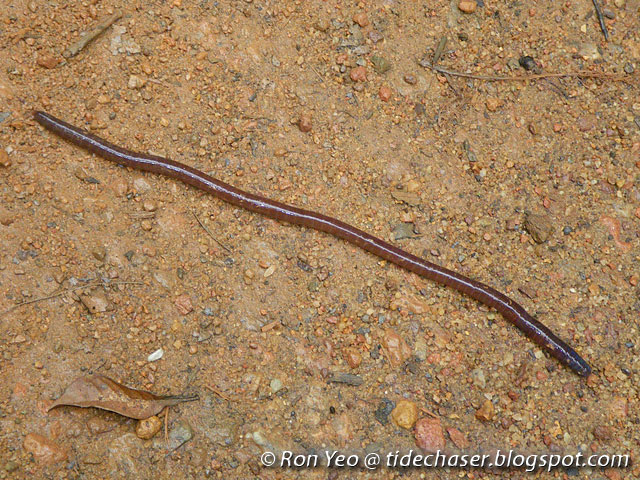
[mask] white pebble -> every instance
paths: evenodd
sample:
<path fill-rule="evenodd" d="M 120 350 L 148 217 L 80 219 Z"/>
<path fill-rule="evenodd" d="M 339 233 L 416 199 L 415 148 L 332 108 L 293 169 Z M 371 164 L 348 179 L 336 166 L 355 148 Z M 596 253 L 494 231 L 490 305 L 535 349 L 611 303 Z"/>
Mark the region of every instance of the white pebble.
<path fill-rule="evenodd" d="M 164 350 L 161 348 L 159 348 L 148 356 L 147 360 L 149 361 L 147 362 L 153 362 L 158 360 L 162 358 L 164 354 Z"/>

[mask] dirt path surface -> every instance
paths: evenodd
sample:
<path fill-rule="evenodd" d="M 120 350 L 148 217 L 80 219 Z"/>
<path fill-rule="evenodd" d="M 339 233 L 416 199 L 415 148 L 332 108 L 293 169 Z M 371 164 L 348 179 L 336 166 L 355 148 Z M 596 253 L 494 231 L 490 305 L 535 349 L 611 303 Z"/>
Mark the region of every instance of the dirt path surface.
<path fill-rule="evenodd" d="M 551 478 L 639 478 L 640 160 L 640 1 L 610 0 L 602 6 L 611 41 L 605 42 L 591 1 L 542 2 L 308 2 L 248 1 L 57 2 L 5 0 L 0 20 L 0 478 L 92 479 L 97 478 L 533 478 L 523 470 L 439 469 L 266 468 L 260 454 L 323 454 L 327 450 L 360 456 L 401 451 L 494 454 L 496 450 L 527 454 L 628 454 L 637 463 L 625 469 L 565 468 L 542 474 Z M 41 109 L 131 149 L 159 154 L 187 163 L 239 188 L 337 217 L 416 254 L 487 283 L 513 297 L 583 355 L 595 372 L 582 379 L 544 353 L 498 314 L 468 298 L 395 267 L 328 235 L 284 224 L 235 208 L 172 180 L 121 168 L 58 139 L 31 120 L 30 110 Z M 173 406 L 164 414 L 145 423 L 93 408 L 61 407 L 45 412 L 75 378 L 95 373 L 155 394 L 198 395 L 200 400 Z M 454 72 L 509 77 L 580 71 L 614 76 L 489 82 L 433 72 L 434 56 L 438 66 Z M 86 31 L 115 13 L 116 21 L 73 56 L 68 51 Z"/>

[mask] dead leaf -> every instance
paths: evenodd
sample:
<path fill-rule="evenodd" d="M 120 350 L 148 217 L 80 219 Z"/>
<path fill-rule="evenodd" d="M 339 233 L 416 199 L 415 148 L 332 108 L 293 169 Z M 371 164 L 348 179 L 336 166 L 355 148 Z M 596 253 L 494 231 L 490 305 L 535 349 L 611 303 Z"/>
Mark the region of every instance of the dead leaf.
<path fill-rule="evenodd" d="M 91 375 L 77 378 L 54 403 L 49 407 L 47 411 L 59 406 L 93 407 L 114 412 L 127 417 L 137 419 L 145 419 L 157 414 L 165 407 L 184 402 L 197 400 L 199 396 L 158 396 L 146 391 L 133 389 L 120 384 L 103 375 Z"/>

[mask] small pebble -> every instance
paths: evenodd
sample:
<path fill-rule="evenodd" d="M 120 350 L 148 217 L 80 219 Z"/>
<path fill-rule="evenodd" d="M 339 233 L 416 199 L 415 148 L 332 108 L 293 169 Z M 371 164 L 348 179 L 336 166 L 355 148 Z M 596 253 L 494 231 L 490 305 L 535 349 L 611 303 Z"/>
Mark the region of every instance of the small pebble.
<path fill-rule="evenodd" d="M 10 160 L 9 156 L 4 149 L 0 148 L 0 167 L 8 168 L 12 165 L 11 158 Z"/>
<path fill-rule="evenodd" d="M 350 77 L 353 82 L 365 82 L 367 79 L 366 71 L 365 67 L 361 66 L 360 66 L 353 68 L 350 73 Z"/>
<path fill-rule="evenodd" d="M 42 464 L 49 465 L 66 461 L 68 457 L 68 453 L 66 449 L 62 447 L 55 442 L 37 433 L 28 433 L 23 442 L 23 449 L 32 454 L 37 462 Z"/>
<path fill-rule="evenodd" d="M 611 427 L 604 425 L 598 425 L 594 427 L 592 432 L 595 438 L 598 440 L 606 442 L 613 438 L 613 430 Z"/>
<path fill-rule="evenodd" d="M 375 55 L 371 57 L 371 61 L 373 65 L 374 71 L 379 74 L 383 74 L 391 69 L 391 64 L 386 58 L 379 56 Z"/>
<path fill-rule="evenodd" d="M 481 368 L 477 368 L 471 371 L 471 377 L 474 384 L 475 385 L 482 389 L 486 388 L 486 381 L 484 372 Z"/>
<path fill-rule="evenodd" d="M 477 8 L 477 4 L 476 0 L 460 0 L 458 4 L 458 9 L 464 13 L 465 13 L 469 14 L 475 12 L 476 8 Z"/>
<path fill-rule="evenodd" d="M 134 179 L 133 184 L 134 189 L 139 193 L 143 193 L 147 192 L 151 190 L 151 186 L 145 178 L 141 177 L 138 177 Z"/>
<path fill-rule="evenodd" d="M 13 214 L 8 210 L 7 210 L 0 206 L 0 224 L 4 226 L 8 226 L 12 224 L 15 220 L 15 215 Z"/>
<path fill-rule="evenodd" d="M 491 112 L 495 112 L 501 105 L 502 103 L 500 99 L 495 97 L 488 97 L 486 101 L 486 106 L 487 110 Z"/>
<path fill-rule="evenodd" d="M 103 246 L 98 246 L 93 249 L 91 253 L 95 259 L 101 262 L 104 262 L 106 258 L 107 252 L 106 248 Z"/>
<path fill-rule="evenodd" d="M 413 223 L 400 223 L 394 227 L 393 232 L 393 236 L 394 240 L 399 240 L 409 238 L 414 238 L 418 236 L 415 232 L 415 227 Z"/>
<path fill-rule="evenodd" d="M 396 405 L 396 406 L 391 413 L 392 420 L 400 427 L 406 429 L 412 429 L 416 422 L 418 417 L 418 408 L 415 403 L 407 400 L 401 400 Z"/>
<path fill-rule="evenodd" d="M 154 362 L 162 358 L 164 354 L 164 349 L 160 348 L 148 355 L 147 360 L 149 362 Z"/>
<path fill-rule="evenodd" d="M 329 29 L 330 25 L 329 21 L 325 17 L 321 17 L 323 18 L 318 19 L 314 26 L 315 29 L 321 32 L 325 32 Z"/>
<path fill-rule="evenodd" d="M 460 449 L 464 449 L 469 447 L 469 442 L 461 431 L 455 428 L 449 428 L 446 430 L 455 446 Z"/>
<path fill-rule="evenodd" d="M 427 345 L 426 340 L 421 336 L 416 339 L 414 346 L 414 353 L 418 360 L 425 361 L 427 357 Z"/>
<path fill-rule="evenodd" d="M 409 358 L 412 352 L 410 348 L 402 337 L 399 336 L 396 332 L 391 329 L 386 329 L 381 339 L 380 343 L 387 353 L 387 357 L 394 368 L 401 365 Z"/>
<path fill-rule="evenodd" d="M 193 311 L 193 306 L 190 298 L 188 294 L 184 294 L 177 297 L 174 301 L 175 306 L 182 315 L 186 315 Z"/>
<path fill-rule="evenodd" d="M 161 419 L 155 415 L 146 419 L 139 420 L 136 426 L 136 434 L 139 438 L 147 440 L 150 439 L 157 434 L 160 430 L 163 424 Z"/>
<path fill-rule="evenodd" d="M 48 69 L 52 69 L 56 67 L 58 65 L 59 61 L 58 59 L 50 55 L 42 55 L 44 56 L 39 56 L 37 60 L 37 64 L 42 67 Z"/>
<path fill-rule="evenodd" d="M 369 25 L 370 23 L 366 13 L 362 12 L 359 12 L 353 16 L 353 21 L 359 25 L 361 27 L 365 27 Z"/>
<path fill-rule="evenodd" d="M 414 434 L 415 441 L 417 446 L 426 452 L 434 453 L 445 448 L 445 438 L 440 420 L 435 418 L 422 418 L 415 423 Z"/>
<path fill-rule="evenodd" d="M 143 209 L 148 212 L 152 212 L 156 211 L 157 207 L 156 203 L 152 200 L 145 200 L 143 203 Z"/>
<path fill-rule="evenodd" d="M 388 102 L 392 95 L 392 89 L 386 86 L 381 86 L 378 93 L 380 99 L 384 102 Z"/>
<path fill-rule="evenodd" d="M 608 412 L 612 418 L 617 419 L 623 419 L 627 417 L 629 412 L 629 403 L 626 397 L 620 396 L 616 396 L 610 401 L 610 405 L 608 407 Z"/>
<path fill-rule="evenodd" d="M 283 388 L 283 384 L 281 380 L 275 378 L 271 380 L 270 385 L 271 390 L 273 394 L 275 394 Z"/>
<path fill-rule="evenodd" d="M 519 63 L 525 70 L 529 71 L 533 70 L 538 66 L 532 56 L 523 56 L 519 58 Z"/>
<path fill-rule="evenodd" d="M 579 49 L 579 55 L 583 57 L 586 60 L 598 60 L 602 58 L 597 44 L 593 42 L 585 42 Z"/>
<path fill-rule="evenodd" d="M 550 219 L 545 215 L 531 213 L 527 213 L 524 220 L 524 228 L 529 232 L 536 243 L 540 244 L 547 241 L 553 231 L 553 225 Z"/>
<path fill-rule="evenodd" d="M 127 194 L 128 190 L 128 184 L 126 180 L 122 179 L 115 179 L 111 185 L 115 193 L 119 196 L 124 196 Z"/>
<path fill-rule="evenodd" d="M 84 306 L 88 309 L 90 313 L 99 313 L 107 311 L 109 308 L 109 303 L 105 296 L 101 293 L 95 292 L 88 295 L 83 295 L 79 297 Z"/>
<path fill-rule="evenodd" d="M 492 402 L 487 399 L 479 409 L 475 413 L 476 418 L 482 421 L 490 421 L 494 418 L 495 414 L 495 408 Z"/>
<path fill-rule="evenodd" d="M 311 131 L 312 129 L 312 119 L 311 115 L 307 114 L 302 114 L 298 120 L 297 124 L 300 131 L 306 133 Z"/>
<path fill-rule="evenodd" d="M 136 75 L 132 75 L 129 77 L 128 84 L 128 88 L 131 89 L 138 89 L 143 88 L 146 83 L 146 79 Z"/>
<path fill-rule="evenodd" d="M 368 35 L 370 40 L 375 44 L 383 40 L 384 37 L 378 31 L 374 30 L 371 30 Z"/>
<path fill-rule="evenodd" d="M 356 349 L 352 348 L 347 348 L 344 353 L 344 358 L 350 368 L 355 369 L 360 365 L 362 361 L 362 357 L 360 353 Z"/>
<path fill-rule="evenodd" d="M 417 82 L 417 80 L 415 76 L 410 74 L 407 74 L 403 76 L 405 82 L 410 85 L 415 85 Z"/>
<path fill-rule="evenodd" d="M 388 399 L 383 398 L 378 405 L 374 413 L 375 418 L 380 424 L 385 425 L 388 423 L 388 418 L 391 413 L 395 407 L 395 403 Z"/>

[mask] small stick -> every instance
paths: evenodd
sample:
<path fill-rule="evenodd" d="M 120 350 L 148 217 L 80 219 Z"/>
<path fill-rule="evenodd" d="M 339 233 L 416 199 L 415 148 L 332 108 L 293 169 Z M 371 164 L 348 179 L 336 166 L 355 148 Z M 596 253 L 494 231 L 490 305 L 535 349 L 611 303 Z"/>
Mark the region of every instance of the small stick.
<path fill-rule="evenodd" d="M 278 326 L 281 323 L 280 320 L 275 320 L 263 326 L 261 329 L 262 332 L 266 332 L 271 330 Z"/>
<path fill-rule="evenodd" d="M 604 17 L 597 0 L 592 0 L 600 26 L 601 29 L 607 42 L 609 39 L 609 35 L 608 30 L 605 23 Z"/>
<path fill-rule="evenodd" d="M 434 418 L 439 418 L 438 416 L 429 410 L 423 407 L 419 407 L 419 411 L 420 410 L 424 413 Z"/>
<path fill-rule="evenodd" d="M 67 58 L 67 59 L 75 56 L 87 45 L 113 24 L 117 20 L 123 15 L 120 11 L 116 11 L 115 13 L 99 22 L 92 28 L 81 34 L 80 38 L 63 52 L 63 57 Z"/>
<path fill-rule="evenodd" d="M 317 75 L 323 85 L 325 84 L 324 78 L 320 75 L 320 74 L 314 67 L 310 65 L 310 69 Z"/>
<path fill-rule="evenodd" d="M 499 76 L 479 75 L 449 70 L 432 64 L 424 60 L 420 60 L 420 65 L 433 70 L 444 75 L 448 75 L 487 81 L 523 81 L 548 78 L 574 77 L 579 78 L 605 78 L 615 80 L 625 80 L 624 76 L 616 74 L 583 71 L 562 73 L 546 73 L 521 76 Z"/>
<path fill-rule="evenodd" d="M 440 39 L 440 40 L 434 53 L 433 60 L 432 64 L 435 65 L 437 64 L 443 52 L 447 42 L 447 37 L 445 36 Z"/>
<path fill-rule="evenodd" d="M 200 220 L 196 214 L 195 211 L 191 212 L 199 224 L 212 239 L 220 246 L 228 252 L 231 253 L 231 249 L 225 245 L 219 240 L 215 237 L 213 235 L 207 228 Z"/>
<path fill-rule="evenodd" d="M 169 407 L 165 407 L 164 412 L 165 410 L 164 426 L 165 442 L 168 448 L 169 445 L 168 434 L 168 419 Z"/>
<path fill-rule="evenodd" d="M 22 306 L 58 297 L 71 292 L 78 290 L 102 286 L 105 287 L 112 285 L 142 285 L 142 282 L 131 282 L 123 281 L 121 282 L 112 282 L 108 283 L 102 282 L 90 284 L 79 286 L 64 290 L 58 292 L 47 296 L 37 298 L 19 303 L 0 313 L 0 317 Z"/>
<path fill-rule="evenodd" d="M 231 399 L 220 391 L 220 390 L 213 386 L 205 385 L 206 388 L 210 390 L 217 395 L 225 400 L 229 402 L 231 402 Z"/>

